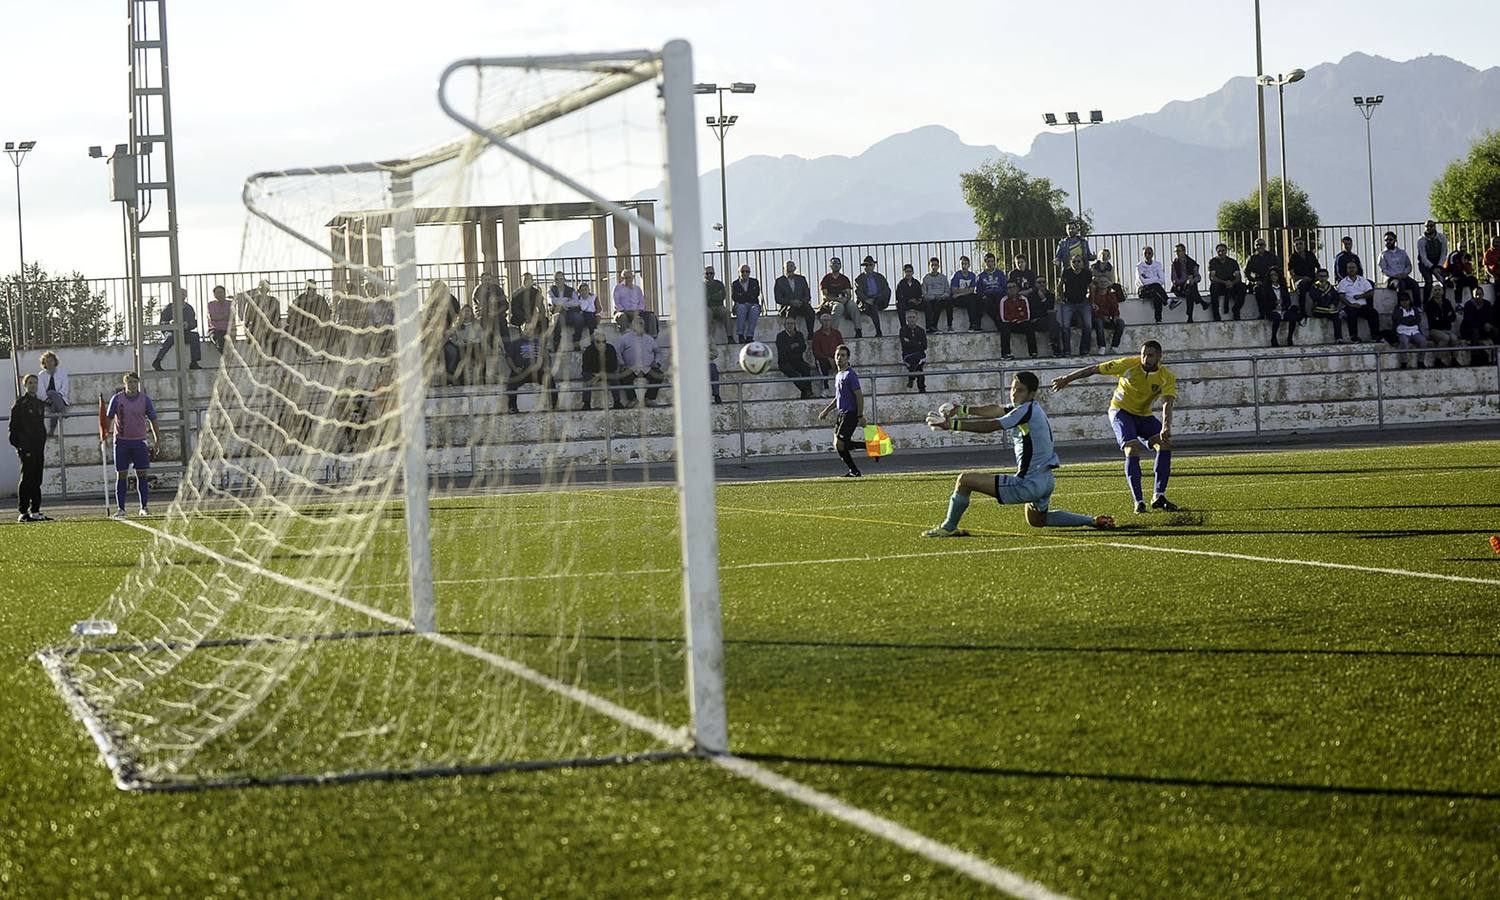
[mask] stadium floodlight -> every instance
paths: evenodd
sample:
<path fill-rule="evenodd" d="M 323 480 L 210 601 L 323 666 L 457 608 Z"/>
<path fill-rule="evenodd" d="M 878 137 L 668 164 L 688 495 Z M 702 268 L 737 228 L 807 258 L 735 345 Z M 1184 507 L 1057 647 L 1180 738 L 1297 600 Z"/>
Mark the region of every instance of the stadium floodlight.
<path fill-rule="evenodd" d="M 1065 113 L 1067 123 L 1077 125 L 1075 124 L 1080 124 L 1081 120 L 1079 114 L 1073 111 L 1070 111 Z"/>
<path fill-rule="evenodd" d="M 19 302 L 9 309 L 10 352 L 15 376 L 15 388 L 18 396 L 23 389 L 20 368 L 20 351 L 24 349 L 24 337 L 28 334 L 27 279 L 24 246 L 20 167 L 25 157 L 35 146 L 36 141 L 24 141 L 20 142 L 6 141 L 3 148 L 13 163 L 15 171 L 17 234 L 20 266 L 19 287 Z"/>
<path fill-rule="evenodd" d="M 724 87 L 715 83 L 698 83 L 694 85 L 694 94 L 718 94 L 719 115 L 706 117 L 706 123 L 714 133 L 719 143 L 720 153 L 721 221 L 723 233 L 720 243 L 724 251 L 723 267 L 726 279 L 731 270 L 727 207 L 727 170 L 725 144 L 728 129 L 737 123 L 738 115 L 726 115 L 724 109 L 724 93 L 749 94 L 755 93 L 757 84 L 744 82 L 733 82 Z"/>
<path fill-rule="evenodd" d="M 1072 127 L 1075 146 L 1075 190 L 1078 220 L 1081 226 L 1083 219 L 1083 205 L 1081 185 L 1081 167 L 1078 128 L 1084 123 L 1079 113 L 1075 111 L 1068 111 L 1064 114 L 1066 122 L 1060 121 L 1055 113 L 1048 112 L 1043 114 L 1044 123 L 1050 127 Z M 1088 124 L 1099 124 L 1104 122 L 1104 116 L 1101 110 L 1090 110 Z"/>
<path fill-rule="evenodd" d="M 1373 185 L 1373 160 L 1371 119 L 1376 108 L 1383 103 L 1383 94 L 1352 97 L 1354 104 L 1360 111 L 1366 122 L 1367 150 L 1367 167 L 1371 236 L 1376 249 L 1375 258 L 1379 257 L 1379 240 L 1377 233 L 1375 206 L 1375 195 Z"/>
<path fill-rule="evenodd" d="M 1044 124 L 1051 126 L 1059 125 L 1057 116 L 1053 113 L 1048 112 L 1043 114 Z"/>
<path fill-rule="evenodd" d="M 730 92 L 735 93 L 747 93 L 745 94 L 755 93 L 757 86 L 753 83 L 735 82 L 730 84 Z"/>
<path fill-rule="evenodd" d="M 695 83 L 693 86 L 693 92 L 696 94 L 715 94 L 719 89 L 719 85 L 712 83 Z"/>
<path fill-rule="evenodd" d="M 1102 123 L 1104 120 L 1102 110 L 1092 110 L 1090 113 L 1090 123 L 1095 124 Z"/>
<path fill-rule="evenodd" d="M 1261 75 L 1256 78 L 1256 84 L 1261 87 L 1275 87 L 1277 91 L 1277 106 L 1279 125 L 1280 159 L 1282 183 L 1281 187 L 1282 215 L 1281 252 L 1284 260 L 1289 252 L 1289 230 L 1288 187 L 1289 178 L 1287 170 L 1285 118 L 1284 111 L 1284 89 L 1286 85 L 1301 81 L 1305 76 L 1305 71 L 1297 67 L 1284 75 Z"/>
<path fill-rule="evenodd" d="M 89 147 L 88 154 L 89 158 L 94 159 L 100 159 L 104 157 L 102 146 L 98 145 L 93 145 Z"/>

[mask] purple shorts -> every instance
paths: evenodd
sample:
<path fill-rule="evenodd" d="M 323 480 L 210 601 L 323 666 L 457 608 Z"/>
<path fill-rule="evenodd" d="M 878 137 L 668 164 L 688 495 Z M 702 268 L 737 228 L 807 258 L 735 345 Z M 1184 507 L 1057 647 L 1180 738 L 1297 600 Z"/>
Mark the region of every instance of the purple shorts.
<path fill-rule="evenodd" d="M 118 473 L 125 473 L 132 464 L 138 472 L 149 469 L 150 463 L 150 455 L 147 440 L 121 440 L 117 439 L 114 444 L 115 467 Z"/>
<path fill-rule="evenodd" d="M 1162 429 L 1160 420 L 1153 416 L 1141 416 L 1112 407 L 1109 414 L 1111 424 L 1117 439 L 1118 446 L 1122 449 L 1132 442 L 1144 441 L 1159 434 Z"/>

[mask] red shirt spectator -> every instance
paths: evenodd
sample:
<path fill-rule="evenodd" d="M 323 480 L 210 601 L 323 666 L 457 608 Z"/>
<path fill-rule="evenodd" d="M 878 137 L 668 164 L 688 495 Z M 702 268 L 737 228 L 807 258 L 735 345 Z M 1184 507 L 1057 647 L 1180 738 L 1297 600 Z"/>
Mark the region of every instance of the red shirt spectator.
<path fill-rule="evenodd" d="M 1123 292 L 1119 285 L 1115 284 L 1102 285 L 1097 280 L 1091 289 L 1090 295 L 1094 317 L 1115 318 L 1120 318 L 1120 302 Z"/>
<path fill-rule="evenodd" d="M 837 347 L 846 343 L 840 331 L 832 326 L 830 317 L 824 317 L 823 327 L 814 331 L 811 341 L 812 352 L 815 359 L 833 360 Z"/>
<path fill-rule="evenodd" d="M 1491 246 L 1486 249 L 1483 256 L 1483 264 L 1495 285 L 1500 285 L 1500 235 L 1492 239 Z"/>
<path fill-rule="evenodd" d="M 1018 324 L 1023 323 L 1030 320 L 1030 310 L 1029 303 L 1026 297 L 1022 295 L 1008 293 L 1002 301 L 1001 308 L 1001 317 L 1004 322 Z"/>

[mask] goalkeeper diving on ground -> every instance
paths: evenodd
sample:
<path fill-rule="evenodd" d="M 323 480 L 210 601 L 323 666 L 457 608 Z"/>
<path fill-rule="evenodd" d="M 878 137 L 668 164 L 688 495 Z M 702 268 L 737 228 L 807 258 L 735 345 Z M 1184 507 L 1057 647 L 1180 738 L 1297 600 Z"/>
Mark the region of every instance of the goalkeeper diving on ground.
<path fill-rule="evenodd" d="M 1006 407 L 996 404 L 965 406 L 947 402 L 925 419 L 932 429 L 980 433 L 1008 430 L 1013 442 L 1018 471 L 1014 475 L 972 471 L 959 474 L 949 503 L 947 517 L 940 525 L 923 532 L 923 537 L 961 537 L 968 533 L 957 528 L 974 492 L 994 497 L 1003 505 L 1024 504 L 1026 520 L 1031 526 L 1114 528 L 1114 519 L 1108 515 L 1091 516 L 1051 508 L 1051 496 L 1055 488 L 1054 470 L 1062 465 L 1055 451 L 1052 429 L 1046 414 L 1036 398 L 1040 381 L 1034 373 L 1022 372 L 1015 375 L 1010 387 L 1011 406 Z"/>

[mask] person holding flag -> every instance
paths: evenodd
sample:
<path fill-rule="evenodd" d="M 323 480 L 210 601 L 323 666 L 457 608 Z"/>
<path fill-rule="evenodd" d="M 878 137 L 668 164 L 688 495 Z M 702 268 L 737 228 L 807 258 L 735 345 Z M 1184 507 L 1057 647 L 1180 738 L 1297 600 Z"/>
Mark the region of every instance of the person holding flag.
<path fill-rule="evenodd" d="M 149 516 L 149 491 L 147 473 L 150 467 L 150 459 L 159 441 L 156 426 L 157 415 L 151 400 L 142 390 L 139 375 L 131 371 L 123 376 L 123 390 L 115 393 L 106 405 L 102 397 L 100 418 L 101 444 L 107 441 L 112 425 L 116 476 L 115 495 L 116 507 L 110 516 L 117 518 L 125 517 L 125 500 L 129 468 L 135 467 L 141 516 Z"/>

